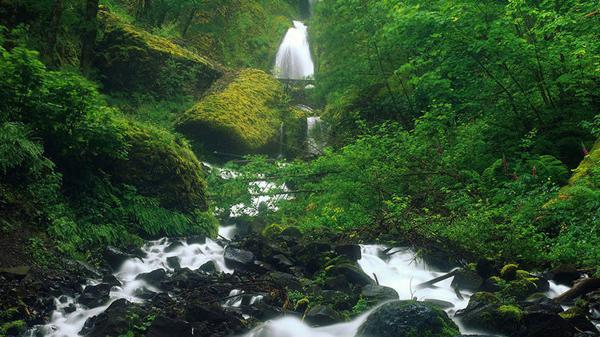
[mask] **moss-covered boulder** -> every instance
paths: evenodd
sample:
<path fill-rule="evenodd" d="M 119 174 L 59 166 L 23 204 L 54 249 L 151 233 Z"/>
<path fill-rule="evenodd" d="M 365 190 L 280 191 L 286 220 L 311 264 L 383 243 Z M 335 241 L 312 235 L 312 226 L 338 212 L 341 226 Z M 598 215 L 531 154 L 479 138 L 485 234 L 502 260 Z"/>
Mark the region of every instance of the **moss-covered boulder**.
<path fill-rule="evenodd" d="M 598 167 L 600 167 L 600 138 L 595 144 L 592 149 L 589 153 L 580 164 L 573 172 L 573 174 L 569 180 L 569 185 L 560 192 L 564 193 L 568 193 L 568 187 L 578 184 L 593 185 L 597 185 L 598 180 L 597 173 L 596 176 L 593 172 L 598 170 Z"/>
<path fill-rule="evenodd" d="M 282 121 L 282 113 L 286 109 L 283 101 L 284 95 L 281 84 L 270 75 L 262 71 L 254 69 L 245 69 L 234 74 L 230 74 L 216 83 L 205 97 L 191 109 L 182 114 L 177 121 L 177 128 L 205 150 L 241 154 L 268 151 L 270 146 L 276 148 L 278 136 Z"/>
<path fill-rule="evenodd" d="M 443 310 L 434 305 L 422 302 L 412 301 L 395 301 L 383 305 L 370 314 L 366 321 L 359 329 L 356 337 L 454 337 L 460 334 L 459 329 Z"/>
<path fill-rule="evenodd" d="M 136 187 L 139 193 L 145 196 L 159 198 L 162 207 L 187 212 L 207 209 L 206 184 L 201 164 L 198 160 L 187 142 L 165 130 L 142 123 L 123 120 L 124 136 L 129 145 L 127 160 L 120 160 L 114 167 L 113 175 L 120 182 Z"/>
<path fill-rule="evenodd" d="M 101 10 L 98 16 L 100 24 L 100 36 L 96 49 L 95 66 L 99 71 L 103 83 L 108 91 L 118 91 L 151 93 L 160 97 L 167 97 L 175 95 L 194 95 L 204 92 L 216 80 L 224 74 L 222 68 L 213 62 L 173 43 L 169 40 L 149 33 L 134 26 L 124 22 L 116 16 L 105 10 Z"/>

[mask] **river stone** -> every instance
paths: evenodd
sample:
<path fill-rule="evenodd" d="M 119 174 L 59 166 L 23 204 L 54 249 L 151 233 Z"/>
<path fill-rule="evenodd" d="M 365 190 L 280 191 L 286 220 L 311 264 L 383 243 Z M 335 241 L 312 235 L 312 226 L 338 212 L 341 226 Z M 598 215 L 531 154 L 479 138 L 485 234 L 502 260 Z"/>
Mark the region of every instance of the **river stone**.
<path fill-rule="evenodd" d="M 330 325 L 339 322 L 342 318 L 339 313 L 328 306 L 317 304 L 308 310 L 305 316 L 305 321 L 315 326 L 321 326 Z"/>
<path fill-rule="evenodd" d="M 113 271 L 118 270 L 123 263 L 127 260 L 135 256 L 125 253 L 117 248 L 111 246 L 107 246 L 104 251 L 103 255 L 104 259 L 108 264 Z"/>
<path fill-rule="evenodd" d="M 302 233 L 301 232 L 297 227 L 291 226 L 286 228 L 281 232 L 282 237 L 283 236 L 288 237 L 298 238 L 302 237 Z"/>
<path fill-rule="evenodd" d="M 102 283 L 100 284 L 86 287 L 81 295 L 78 299 L 78 302 L 90 308 L 94 308 L 102 305 L 109 301 L 109 297 L 110 291 L 112 287 L 110 284 Z"/>
<path fill-rule="evenodd" d="M 170 268 L 175 269 L 179 269 L 181 268 L 180 264 L 180 260 L 179 257 L 175 256 L 171 256 L 166 259 L 167 264 Z"/>
<path fill-rule="evenodd" d="M 392 288 L 379 285 L 372 284 L 368 284 L 362 288 L 361 292 L 361 296 L 370 302 L 381 302 L 389 300 L 395 300 L 399 299 L 399 295 L 398 295 L 397 291 Z"/>
<path fill-rule="evenodd" d="M 456 273 L 451 283 L 452 288 L 457 288 L 463 290 L 473 291 L 477 291 L 481 287 L 483 283 L 483 279 L 477 273 L 477 272 L 465 269 L 459 269 Z"/>
<path fill-rule="evenodd" d="M 342 275 L 347 279 L 350 284 L 356 285 L 362 287 L 369 284 L 374 284 L 374 281 L 356 264 L 344 263 L 339 265 L 335 265 L 330 271 L 333 276 Z"/>
<path fill-rule="evenodd" d="M 198 270 L 199 270 L 206 273 L 213 273 L 217 271 L 217 267 L 215 262 L 212 260 L 210 260 L 199 267 Z"/>
<path fill-rule="evenodd" d="M 165 253 L 170 253 L 174 251 L 179 248 L 183 247 L 183 245 L 181 241 L 177 240 L 169 244 L 164 250 Z"/>
<path fill-rule="evenodd" d="M 363 324 L 359 328 L 356 337 L 412 337 L 417 336 L 440 337 L 454 337 L 460 334 L 459 329 L 443 310 L 435 306 L 421 302 L 411 301 L 394 301 L 383 305 L 371 313 Z"/>
<path fill-rule="evenodd" d="M 572 337 L 577 331 L 568 322 L 557 314 L 546 312 L 533 312 L 531 313 L 526 313 L 521 320 L 521 329 L 516 336 L 521 337 L 544 337 L 548 336 L 557 337 Z"/>
<path fill-rule="evenodd" d="M 1 268 L 0 270 L 0 274 L 10 279 L 23 279 L 28 274 L 31 269 L 31 267 L 27 266 L 16 266 L 18 267 L 5 268 Z"/>
<path fill-rule="evenodd" d="M 193 337 L 193 327 L 189 323 L 182 320 L 173 319 L 160 315 L 153 320 L 145 335 L 148 337 L 171 337 L 175 336 L 180 337 Z"/>
<path fill-rule="evenodd" d="M 136 276 L 136 280 L 142 280 L 146 281 L 149 285 L 156 287 L 160 287 L 162 281 L 167 277 L 167 272 L 163 269 L 157 269 L 147 273 L 143 273 Z"/>
<path fill-rule="evenodd" d="M 102 282 L 108 284 L 112 286 L 116 286 L 120 287 L 122 284 L 115 276 L 111 274 L 107 274 L 102 278 Z"/>
<path fill-rule="evenodd" d="M 249 251 L 230 247 L 228 246 L 224 252 L 224 257 L 225 263 L 228 268 L 236 269 L 249 270 L 254 270 L 254 265 L 255 257 L 253 253 Z"/>
<path fill-rule="evenodd" d="M 550 272 L 553 281 L 559 284 L 569 286 L 573 286 L 573 282 L 581 277 L 582 273 L 578 270 L 576 266 L 568 264 L 564 264 L 556 267 Z"/>
<path fill-rule="evenodd" d="M 335 252 L 340 255 L 344 256 L 353 261 L 357 261 L 361 259 L 362 255 L 361 251 L 361 247 L 359 245 L 351 244 L 347 244 L 343 245 L 339 245 L 335 247 Z"/>

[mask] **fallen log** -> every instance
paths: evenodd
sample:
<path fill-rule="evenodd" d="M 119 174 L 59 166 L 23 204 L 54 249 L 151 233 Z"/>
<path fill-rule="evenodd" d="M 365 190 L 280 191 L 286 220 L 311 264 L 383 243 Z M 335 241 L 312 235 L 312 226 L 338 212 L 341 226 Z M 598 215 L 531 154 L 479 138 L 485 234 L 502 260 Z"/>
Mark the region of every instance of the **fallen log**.
<path fill-rule="evenodd" d="M 416 286 L 416 289 L 422 289 L 431 287 L 437 283 L 447 279 L 451 277 L 455 276 L 460 269 L 455 269 L 450 272 L 441 276 L 435 278 L 426 282 L 421 283 Z"/>
<path fill-rule="evenodd" d="M 600 289 L 600 278 L 585 278 L 576 282 L 572 288 L 565 292 L 560 295 L 554 299 L 555 302 L 560 303 L 570 300 L 572 300 L 578 297 L 583 296 L 595 290 Z"/>

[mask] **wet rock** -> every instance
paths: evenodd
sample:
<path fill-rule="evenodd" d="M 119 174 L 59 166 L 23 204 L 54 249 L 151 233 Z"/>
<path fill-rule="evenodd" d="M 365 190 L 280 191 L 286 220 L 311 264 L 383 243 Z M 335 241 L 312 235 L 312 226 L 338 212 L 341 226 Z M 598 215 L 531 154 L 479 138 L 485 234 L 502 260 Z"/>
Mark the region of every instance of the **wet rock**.
<path fill-rule="evenodd" d="M 217 271 L 217 267 L 215 262 L 211 260 L 205 263 L 198 268 L 198 270 L 207 273 L 213 273 Z"/>
<path fill-rule="evenodd" d="M 576 266 L 568 264 L 565 264 L 558 266 L 551 271 L 550 270 L 551 279 L 556 283 L 568 286 L 573 286 L 573 282 L 581 277 L 582 273 L 578 271 Z"/>
<path fill-rule="evenodd" d="M 501 269 L 500 274 L 501 278 L 507 281 L 511 281 L 516 279 L 517 277 L 518 265 L 514 264 L 507 264 Z"/>
<path fill-rule="evenodd" d="M 485 280 L 481 286 L 480 290 L 484 292 L 491 292 L 491 293 L 500 291 L 502 288 L 502 284 L 504 281 L 500 278 L 496 276 L 493 276 Z"/>
<path fill-rule="evenodd" d="M 104 251 L 103 256 L 104 259 L 113 271 L 117 271 L 125 261 L 129 259 L 134 258 L 134 256 L 126 253 L 116 248 L 111 246 L 107 246 Z"/>
<path fill-rule="evenodd" d="M 224 255 L 225 263 L 228 268 L 244 270 L 250 271 L 255 269 L 254 260 L 255 262 L 255 257 L 253 253 L 249 251 L 230 247 L 229 246 L 224 250 Z"/>
<path fill-rule="evenodd" d="M 111 274 L 107 274 L 102 278 L 102 282 L 108 284 L 112 286 L 116 286 L 120 287 L 122 284 L 115 276 Z"/>
<path fill-rule="evenodd" d="M 166 260 L 168 267 L 169 267 L 173 269 L 179 269 L 181 268 L 180 264 L 180 260 L 179 257 L 175 256 L 170 256 L 172 257 L 168 257 Z"/>
<path fill-rule="evenodd" d="M 20 280 L 26 277 L 29 273 L 32 267 L 28 266 L 16 266 L 18 267 L 4 268 L 0 268 L 0 274 L 6 278 L 9 279 L 15 279 Z"/>
<path fill-rule="evenodd" d="M 248 314 L 257 319 L 263 321 L 265 321 L 278 318 L 285 314 L 289 314 L 289 312 L 284 312 L 282 308 L 273 306 L 265 303 L 255 303 L 252 307 L 246 308 Z"/>
<path fill-rule="evenodd" d="M 461 323 L 466 327 L 489 332 L 510 334 L 514 332 L 518 329 L 522 313 L 521 308 L 511 305 L 502 305 L 498 297 L 492 293 L 480 292 L 473 295 L 470 299 L 466 308 L 457 312 L 455 316 L 460 319 Z"/>
<path fill-rule="evenodd" d="M 281 254 L 277 254 L 272 257 L 272 262 L 275 267 L 280 270 L 287 271 L 291 267 L 294 265 L 285 255 Z"/>
<path fill-rule="evenodd" d="M 317 326 L 323 326 L 333 324 L 339 322 L 342 318 L 339 313 L 328 306 L 318 304 L 309 309 L 305 316 L 305 321 L 312 325 Z"/>
<path fill-rule="evenodd" d="M 441 300 L 437 299 L 424 299 L 423 302 L 434 305 L 444 310 L 450 309 L 454 307 L 454 304 L 451 302 Z"/>
<path fill-rule="evenodd" d="M 142 288 L 137 288 L 134 293 L 136 297 L 137 297 L 144 300 L 150 300 L 154 298 L 157 294 L 156 292 L 152 291 L 145 287 L 140 287 Z"/>
<path fill-rule="evenodd" d="M 179 248 L 183 247 L 183 245 L 181 241 L 178 240 L 171 243 L 165 248 L 164 252 L 166 253 L 170 253 L 174 251 Z"/>
<path fill-rule="evenodd" d="M 308 273 L 313 273 L 319 270 L 324 261 L 322 254 L 331 251 L 331 245 L 327 243 L 317 242 L 311 242 L 305 245 L 300 245 L 293 248 L 293 255 L 296 261 L 297 261 L 305 268 Z"/>
<path fill-rule="evenodd" d="M 170 318 L 160 315 L 153 320 L 148 329 L 146 333 L 146 337 L 170 337 L 174 336 L 181 337 L 190 337 L 194 336 L 192 327 L 189 323 L 182 320 L 174 319 Z"/>
<path fill-rule="evenodd" d="M 302 237 L 302 233 L 301 232 L 297 227 L 292 226 L 285 228 L 280 235 L 282 236 L 294 238 L 300 238 Z"/>
<path fill-rule="evenodd" d="M 188 237 L 186 241 L 188 245 L 195 244 L 204 244 L 206 241 L 206 236 L 202 235 L 196 235 Z"/>
<path fill-rule="evenodd" d="M 454 337 L 460 334 L 458 328 L 444 311 L 434 306 L 422 302 L 410 301 L 395 301 L 383 305 L 370 314 L 366 321 L 362 324 L 355 337 L 407 337 L 418 336 L 441 337 Z"/>
<path fill-rule="evenodd" d="M 157 269 L 148 273 L 143 273 L 136 276 L 136 280 L 143 280 L 150 285 L 159 288 L 161 285 L 162 281 L 166 279 L 167 275 L 166 271 L 163 269 Z"/>
<path fill-rule="evenodd" d="M 302 286 L 299 280 L 294 276 L 290 274 L 281 272 L 272 272 L 267 274 L 267 278 L 271 280 L 277 284 L 283 287 L 287 288 L 291 290 L 301 290 Z"/>
<path fill-rule="evenodd" d="M 185 315 L 185 319 L 191 322 L 211 321 L 212 322 L 224 322 L 230 320 L 230 315 L 227 314 L 219 304 L 213 303 L 208 304 L 204 303 L 192 303 L 186 308 Z"/>
<path fill-rule="evenodd" d="M 537 293 L 528 297 L 522 304 L 525 311 L 530 312 L 542 312 L 553 313 L 558 314 L 564 311 L 560 304 L 547 297 L 542 293 Z"/>
<path fill-rule="evenodd" d="M 348 281 L 351 284 L 362 287 L 370 284 L 374 284 L 374 281 L 365 273 L 362 270 L 357 264 L 344 263 L 339 265 L 335 265 L 331 268 L 330 273 L 335 276 L 338 275 L 343 275 Z"/>
<path fill-rule="evenodd" d="M 371 303 L 375 303 L 380 302 L 399 299 L 398 293 L 393 288 L 372 284 L 368 284 L 363 287 L 361 291 L 361 296 Z"/>
<path fill-rule="evenodd" d="M 576 331 L 569 323 L 557 314 L 546 312 L 534 312 L 530 313 L 526 313 L 521 320 L 521 329 L 516 336 L 521 337 L 545 337 L 549 336 L 556 337 L 572 337 Z"/>
<path fill-rule="evenodd" d="M 338 254 L 343 256 L 349 259 L 349 260 L 356 261 L 360 260 L 362 256 L 361 249 L 362 248 L 358 245 L 350 244 L 346 244 L 344 245 L 340 245 L 336 246 L 334 251 Z"/>
<path fill-rule="evenodd" d="M 463 290 L 472 291 L 476 291 L 480 288 L 483 283 L 483 279 L 477 273 L 477 272 L 466 269 L 459 269 L 456 273 L 452 281 L 451 286 L 458 289 Z"/>
<path fill-rule="evenodd" d="M 129 330 L 130 322 L 128 315 L 131 303 L 124 299 L 118 299 L 111 304 L 104 312 L 87 320 L 81 334 L 87 337 L 95 337 L 118 336 L 124 334 Z"/>
<path fill-rule="evenodd" d="M 484 279 L 486 279 L 494 275 L 496 271 L 494 264 L 494 261 L 490 259 L 479 259 L 477 262 L 476 267 L 476 271 L 479 276 Z"/>
<path fill-rule="evenodd" d="M 63 309 L 65 313 L 71 313 L 76 311 L 76 305 L 73 303 L 69 304 L 68 306 Z"/>
<path fill-rule="evenodd" d="M 93 286 L 87 286 L 82 293 L 78 299 L 78 302 L 90 308 L 94 308 L 102 305 L 108 302 L 109 298 L 110 291 L 112 287 L 110 284 L 103 283 Z"/>

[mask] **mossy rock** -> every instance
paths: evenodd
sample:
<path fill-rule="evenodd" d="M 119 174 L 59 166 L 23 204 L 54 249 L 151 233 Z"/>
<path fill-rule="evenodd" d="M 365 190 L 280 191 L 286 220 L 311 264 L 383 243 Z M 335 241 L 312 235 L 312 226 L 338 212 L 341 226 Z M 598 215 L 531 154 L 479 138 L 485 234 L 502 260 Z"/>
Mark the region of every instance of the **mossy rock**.
<path fill-rule="evenodd" d="M 208 89 L 213 82 L 223 75 L 223 68 L 214 62 L 198 55 L 164 38 L 154 35 L 122 21 L 116 16 L 105 10 L 101 10 L 98 15 L 100 26 L 100 37 L 96 47 L 95 67 L 100 71 L 102 81 L 108 91 L 115 91 L 151 93 L 160 97 L 167 97 L 175 95 L 197 95 Z"/>
<path fill-rule="evenodd" d="M 22 335 L 25 331 L 26 325 L 24 321 L 22 320 L 18 320 L 9 322 L 0 325 L 0 336 L 18 336 Z"/>
<path fill-rule="evenodd" d="M 508 281 L 515 280 L 517 277 L 518 265 L 516 264 L 506 264 L 501 270 L 500 275 L 503 279 Z"/>
<path fill-rule="evenodd" d="M 191 109 L 182 114 L 178 119 L 176 124 L 177 128 L 205 150 L 226 153 L 244 154 L 274 150 L 282 121 L 282 115 L 285 109 L 283 88 L 280 83 L 270 75 L 260 70 L 252 69 L 245 69 L 234 74 L 230 74 L 215 84 L 207 95 Z"/>
<path fill-rule="evenodd" d="M 142 123 L 122 119 L 121 123 L 126 141 L 129 145 L 127 160 L 122 160 L 115 165 L 113 173 L 114 178 L 120 182 L 136 187 L 141 195 L 158 198 L 162 206 L 166 208 L 186 212 L 191 212 L 195 210 L 207 211 L 206 183 L 202 166 L 186 141 L 165 130 Z"/>

